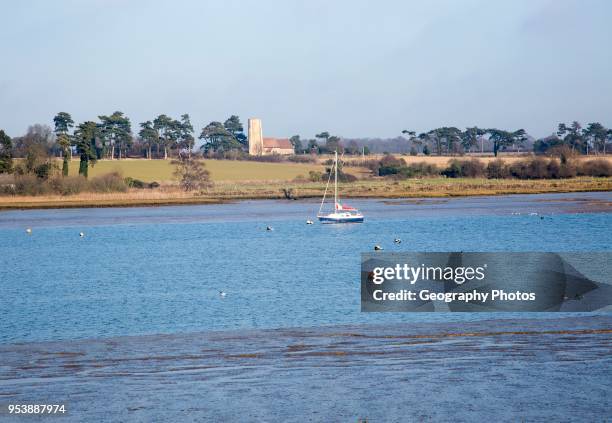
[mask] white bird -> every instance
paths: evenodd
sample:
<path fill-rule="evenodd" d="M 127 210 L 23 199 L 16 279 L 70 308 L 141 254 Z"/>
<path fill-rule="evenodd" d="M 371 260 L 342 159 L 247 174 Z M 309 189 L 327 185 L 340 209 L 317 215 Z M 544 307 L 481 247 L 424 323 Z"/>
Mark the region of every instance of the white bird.
<path fill-rule="evenodd" d="M 80 232 L 79 235 L 80 237 L 84 237 L 85 236 L 84 232 Z"/>
<path fill-rule="evenodd" d="M 396 244 L 400 244 L 402 242 L 401 239 L 397 238 L 395 239 L 394 240 L 394 241 Z"/>
<path fill-rule="evenodd" d="M 267 226 L 266 229 L 268 231 L 273 231 L 273 228 L 271 226 Z"/>
<path fill-rule="evenodd" d="M 311 225 L 314 223 L 312 220 L 308 220 L 307 219 L 306 224 Z"/>
<path fill-rule="evenodd" d="M 374 248 L 375 251 L 383 250 L 383 248 L 379 245 L 375 245 Z"/>
<path fill-rule="evenodd" d="M 32 233 L 32 229 L 31 228 L 27 228 L 26 231 L 26 233 L 31 234 Z"/>
<path fill-rule="evenodd" d="M 221 297 L 223 298 L 227 295 L 226 292 L 222 291 L 219 291 L 220 298 Z"/>

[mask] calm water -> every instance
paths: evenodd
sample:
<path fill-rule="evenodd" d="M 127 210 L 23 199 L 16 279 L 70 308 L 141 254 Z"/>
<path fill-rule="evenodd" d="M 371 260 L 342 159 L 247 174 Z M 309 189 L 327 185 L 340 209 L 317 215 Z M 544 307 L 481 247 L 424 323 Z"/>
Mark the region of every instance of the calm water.
<path fill-rule="evenodd" d="M 482 314 L 367 314 L 359 312 L 359 252 L 370 251 L 375 243 L 391 251 L 612 251 L 612 193 L 492 197 L 446 200 L 400 201 L 365 200 L 350 202 L 364 211 L 368 222 L 361 225 L 306 225 L 304 221 L 316 212 L 317 203 L 261 201 L 227 205 L 113 209 L 83 209 L 0 212 L 0 343 L 42 340 L 92 338 L 120 335 L 186 332 L 241 328 L 263 328 L 456 319 L 470 320 L 486 317 Z M 404 241 L 398 246 L 392 242 L 397 236 Z M 217 291 L 227 291 L 227 297 L 221 299 Z M 33 227 L 32 235 L 25 234 L 26 227 Z M 266 232 L 266 225 L 272 225 L 275 231 Z"/>

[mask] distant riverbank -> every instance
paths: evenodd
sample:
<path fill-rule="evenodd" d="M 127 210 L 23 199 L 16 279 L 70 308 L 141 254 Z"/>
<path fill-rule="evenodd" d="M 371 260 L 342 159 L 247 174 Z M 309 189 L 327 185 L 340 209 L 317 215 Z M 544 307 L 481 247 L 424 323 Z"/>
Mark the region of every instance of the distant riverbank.
<path fill-rule="evenodd" d="M 26 209 L 100 207 L 118 207 L 195 204 L 212 204 L 240 200 L 321 198 L 326 185 L 320 182 L 272 181 L 223 181 L 215 183 L 213 187 L 203 193 L 188 193 L 171 186 L 162 187 L 154 189 L 131 189 L 126 192 L 112 193 L 83 193 L 65 196 L 57 195 L 25 196 L 0 196 L 0 209 Z M 612 178 L 578 177 L 580 178 L 545 180 L 485 179 L 475 178 L 428 178 L 397 181 L 380 179 L 359 181 L 340 185 L 340 191 L 343 198 L 433 198 L 496 195 L 612 191 Z"/>

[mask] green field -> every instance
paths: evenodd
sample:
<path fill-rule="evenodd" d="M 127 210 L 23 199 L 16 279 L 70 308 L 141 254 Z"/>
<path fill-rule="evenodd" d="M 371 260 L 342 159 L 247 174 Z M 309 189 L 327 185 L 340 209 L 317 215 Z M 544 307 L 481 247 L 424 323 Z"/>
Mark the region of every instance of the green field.
<path fill-rule="evenodd" d="M 307 177 L 310 170 L 322 171 L 324 166 L 313 164 L 273 163 L 242 161 L 216 160 L 204 160 L 206 169 L 210 170 L 212 181 L 227 181 L 250 180 L 254 181 L 269 180 L 291 180 L 300 175 Z M 122 159 L 124 160 L 101 160 L 89 169 L 89 176 L 96 176 L 115 171 L 119 172 L 125 177 L 130 177 L 147 182 L 157 181 L 161 182 L 174 180 L 173 175 L 174 166 L 167 160 Z M 73 160 L 70 165 L 70 176 L 78 173 L 79 160 Z"/>

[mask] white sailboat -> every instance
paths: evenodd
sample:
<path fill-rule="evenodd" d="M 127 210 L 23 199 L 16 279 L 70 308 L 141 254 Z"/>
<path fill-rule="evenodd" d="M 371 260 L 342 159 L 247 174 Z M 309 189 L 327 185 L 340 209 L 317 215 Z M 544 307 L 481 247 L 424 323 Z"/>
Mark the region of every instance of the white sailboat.
<path fill-rule="evenodd" d="M 341 204 L 338 197 L 338 153 L 336 151 L 332 170 L 329 175 L 324 195 L 317 216 L 320 222 L 325 223 L 362 223 L 364 220 L 364 216 L 356 209 L 345 204 Z M 331 178 L 332 171 L 334 174 L 334 210 L 330 213 L 323 213 L 323 209 Z"/>

